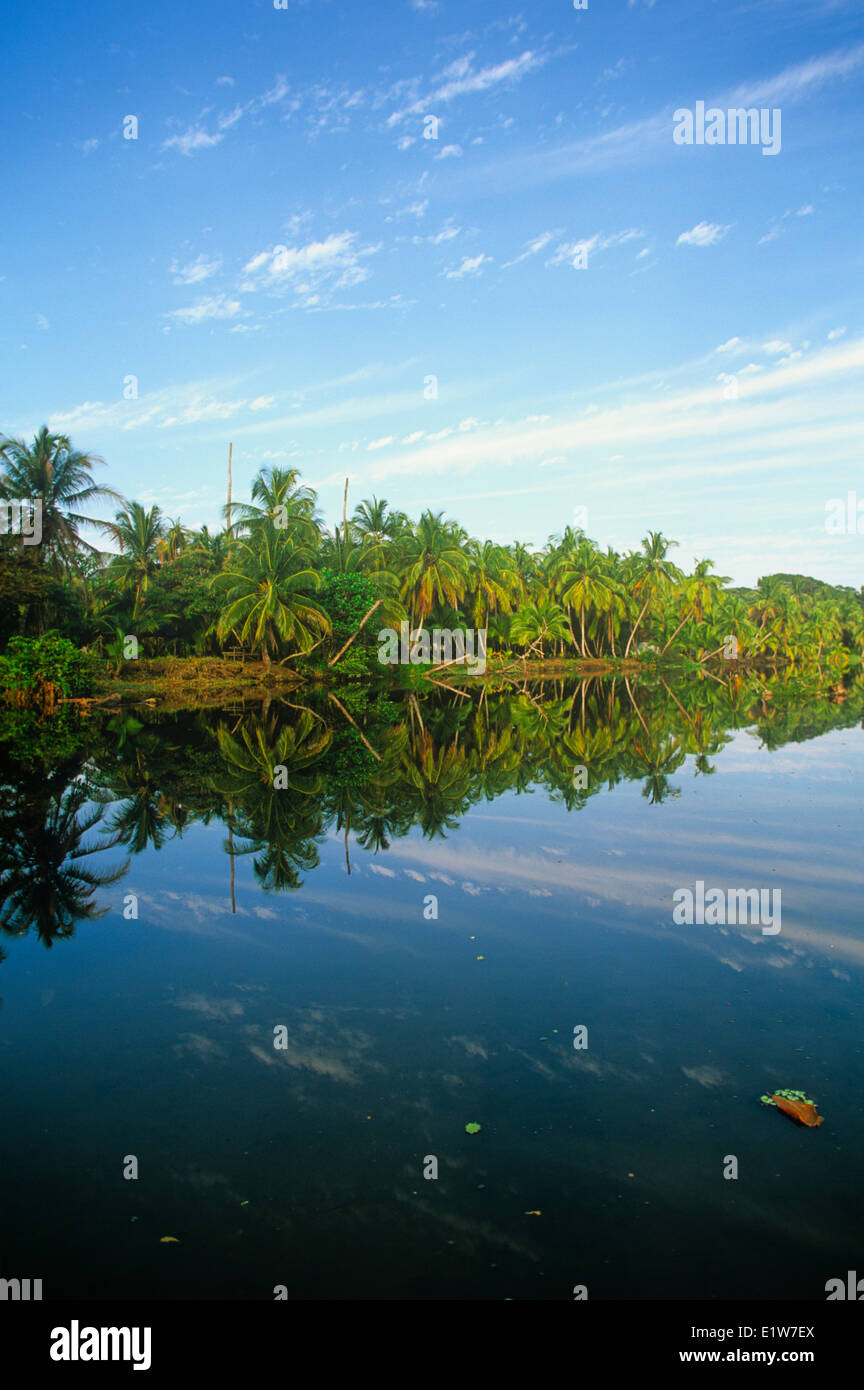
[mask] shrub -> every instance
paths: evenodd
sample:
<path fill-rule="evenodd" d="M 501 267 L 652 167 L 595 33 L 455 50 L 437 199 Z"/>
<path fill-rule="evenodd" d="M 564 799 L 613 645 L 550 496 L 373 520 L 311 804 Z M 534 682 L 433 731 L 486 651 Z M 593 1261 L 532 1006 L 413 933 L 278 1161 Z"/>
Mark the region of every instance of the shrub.
<path fill-rule="evenodd" d="M 37 638 L 14 636 L 9 641 L 6 652 L 0 659 L 0 685 L 17 694 L 20 702 L 40 701 L 44 695 L 48 696 L 47 703 L 52 704 L 57 695 L 64 697 L 87 695 L 92 691 L 96 668 L 95 659 L 55 632 L 49 632 Z"/>

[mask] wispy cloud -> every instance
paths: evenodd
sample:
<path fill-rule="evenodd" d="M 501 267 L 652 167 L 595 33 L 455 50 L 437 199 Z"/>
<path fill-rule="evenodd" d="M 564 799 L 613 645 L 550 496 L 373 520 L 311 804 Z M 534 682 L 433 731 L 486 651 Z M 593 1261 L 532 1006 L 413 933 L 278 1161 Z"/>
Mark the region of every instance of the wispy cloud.
<path fill-rule="evenodd" d="M 176 322 L 193 325 L 212 319 L 219 320 L 232 319 L 243 313 L 241 302 L 223 294 L 200 299 L 193 305 L 171 311 L 165 316 Z"/>
<path fill-rule="evenodd" d="M 447 79 L 431 89 L 428 93 L 401 110 L 392 113 L 388 119 L 388 126 L 396 125 L 408 116 L 428 112 L 438 106 L 447 104 L 462 96 L 490 90 L 503 84 L 514 83 L 529 73 L 542 67 L 548 60 L 548 56 L 527 49 L 517 58 L 479 69 L 473 68 L 473 55 L 460 60 L 448 70 Z"/>
<path fill-rule="evenodd" d="M 162 149 L 175 149 L 185 156 L 189 156 L 202 149 L 210 148 L 219 144 L 223 137 L 221 133 L 209 133 L 198 127 L 190 127 L 184 133 L 168 137 L 163 143 Z"/>
<path fill-rule="evenodd" d="M 681 233 L 677 238 L 676 245 L 686 245 L 700 247 L 705 247 L 717 244 L 729 230 L 729 225 L 714 224 L 702 221 L 689 230 Z"/>
<path fill-rule="evenodd" d="M 209 257 L 202 253 L 194 260 L 183 267 L 175 260 L 170 267 L 175 284 L 188 285 L 200 282 L 214 275 L 221 269 L 222 263 L 221 257 Z"/>
<path fill-rule="evenodd" d="M 491 258 L 481 253 L 475 257 L 465 257 L 458 267 L 446 269 L 442 272 L 447 279 L 462 279 L 480 274 L 482 267 L 490 262 Z"/>

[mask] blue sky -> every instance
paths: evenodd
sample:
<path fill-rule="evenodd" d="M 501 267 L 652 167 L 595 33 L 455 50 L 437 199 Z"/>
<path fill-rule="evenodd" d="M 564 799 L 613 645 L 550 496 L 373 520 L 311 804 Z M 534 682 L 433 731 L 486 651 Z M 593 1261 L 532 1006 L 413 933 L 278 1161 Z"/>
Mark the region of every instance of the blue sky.
<path fill-rule="evenodd" d="M 580 11 L 568 0 L 512 7 L 485 0 L 287 0 L 222 0 L 122 5 L 94 0 L 24 8 L 0 95 L 9 194 L 0 247 L 0 430 L 27 436 L 45 421 L 109 462 L 100 479 L 193 525 L 218 524 L 232 440 L 236 496 L 263 465 L 294 465 L 318 488 L 325 517 L 337 518 L 346 476 L 351 505 L 374 492 L 410 514 L 442 509 L 477 535 L 539 544 L 579 519 L 602 546 L 635 547 L 650 527 L 678 540 L 677 563 L 708 555 L 738 584 L 777 569 L 809 572 L 837 583 L 864 584 L 864 534 L 827 535 L 825 503 L 854 489 L 864 504 L 862 163 L 864 23 L 859 0 L 592 0 Z M 782 148 L 772 157 L 756 145 L 676 145 L 673 112 L 699 103 L 782 112 Z"/>

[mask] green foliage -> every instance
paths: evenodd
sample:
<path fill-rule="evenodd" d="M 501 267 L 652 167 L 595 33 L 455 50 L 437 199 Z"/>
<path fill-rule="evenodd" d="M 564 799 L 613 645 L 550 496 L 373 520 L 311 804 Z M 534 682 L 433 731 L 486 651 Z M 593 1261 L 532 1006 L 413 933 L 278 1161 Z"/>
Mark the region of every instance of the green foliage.
<path fill-rule="evenodd" d="M 362 743 L 356 731 L 349 729 L 334 735 L 327 753 L 322 761 L 322 768 L 335 786 L 359 789 L 364 785 L 374 770 L 375 760 L 368 750 Z"/>
<path fill-rule="evenodd" d="M 0 658 L 0 683 L 7 689 L 28 693 L 36 691 L 40 685 L 53 685 L 66 697 L 87 695 L 92 691 L 95 674 L 95 662 L 89 654 L 78 650 L 69 640 L 54 632 L 49 632 L 38 638 L 15 636 L 10 639 L 5 655 Z"/>
<path fill-rule="evenodd" d="M 364 574 L 353 572 L 341 573 L 325 568 L 322 572 L 322 586 L 317 595 L 320 605 L 329 616 L 333 631 L 332 644 L 336 650 L 354 633 L 365 615 L 379 596 L 373 583 Z M 366 628 L 356 641 L 370 640 Z M 342 669 L 345 658 L 339 661 Z"/>

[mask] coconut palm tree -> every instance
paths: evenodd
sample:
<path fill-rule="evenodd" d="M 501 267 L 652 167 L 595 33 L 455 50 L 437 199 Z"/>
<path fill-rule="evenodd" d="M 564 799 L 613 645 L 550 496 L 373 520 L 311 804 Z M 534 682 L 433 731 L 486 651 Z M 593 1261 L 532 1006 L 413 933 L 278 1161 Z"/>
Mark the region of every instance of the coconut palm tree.
<path fill-rule="evenodd" d="M 147 511 L 140 502 L 132 501 L 127 503 L 115 516 L 114 522 L 102 522 L 102 528 L 121 546 L 121 552 L 111 560 L 108 573 L 116 575 L 122 588 L 134 594 L 132 613 L 133 620 L 137 617 L 140 601 L 160 563 L 160 549 L 166 530 L 160 509 L 155 504 Z"/>
<path fill-rule="evenodd" d="M 416 617 L 422 625 L 436 603 L 445 603 L 456 606 L 464 595 L 468 582 L 469 562 L 461 543 L 459 532 L 443 520 L 443 514 L 426 511 L 421 517 L 412 536 L 406 540 L 406 567 L 402 589 L 402 597 L 411 604 L 411 627 Z"/>
<path fill-rule="evenodd" d="M 284 535 L 311 546 L 318 542 L 319 520 L 316 510 L 317 495 L 313 489 L 301 483 L 298 469 L 273 467 L 260 470 L 252 483 L 250 503 L 233 503 L 231 509 L 232 517 L 227 516 L 227 506 L 223 509 L 229 527 L 235 537 L 238 530 L 249 534 L 256 525 L 269 518 Z"/>
<path fill-rule="evenodd" d="M 309 595 L 321 587 L 321 576 L 307 564 L 307 551 L 292 545 L 270 519 L 264 518 L 255 527 L 253 536 L 241 544 L 224 571 L 212 580 L 215 591 L 224 594 L 225 604 L 217 623 L 218 636 L 223 640 L 232 632 L 237 634 L 241 644 L 260 652 L 267 666 L 280 648 L 293 643 L 301 653 L 313 646 L 317 637 L 330 632 L 330 623 L 326 615 Z"/>
<path fill-rule="evenodd" d="M 470 568 L 468 586 L 473 595 L 473 620 L 475 628 L 482 629 L 487 626 L 489 616 L 496 613 L 509 613 L 511 608 L 511 594 L 518 583 L 518 576 L 513 569 L 511 560 L 506 551 L 492 541 L 470 541 L 467 549 Z"/>
<path fill-rule="evenodd" d="M 11 437 L 0 437 L 0 499 L 5 500 L 40 499 L 42 508 L 42 548 L 57 576 L 65 571 L 68 576 L 79 569 L 79 552 L 99 553 L 98 548 L 81 537 L 79 526 L 100 526 L 99 521 L 81 511 L 95 501 L 107 498 L 119 502 L 123 500 L 113 489 L 93 482 L 91 474 L 94 466 L 104 462 L 101 458 L 74 449 L 66 435 L 52 433 L 44 425 L 35 436 L 32 445 Z"/>
<path fill-rule="evenodd" d="M 675 581 L 678 576 L 677 568 L 667 559 L 668 549 L 678 543 L 666 539 L 661 533 L 652 531 L 642 540 L 642 553 L 632 556 L 632 568 L 634 577 L 633 594 L 636 601 L 644 600 L 627 642 L 624 655 L 626 659 L 638 630 L 651 604 L 659 599 Z"/>
<path fill-rule="evenodd" d="M 549 594 L 540 592 L 536 598 L 523 604 L 511 619 L 510 632 L 512 640 L 522 645 L 539 645 L 542 660 L 544 656 L 544 642 L 566 641 L 569 629 L 565 613 Z"/>

